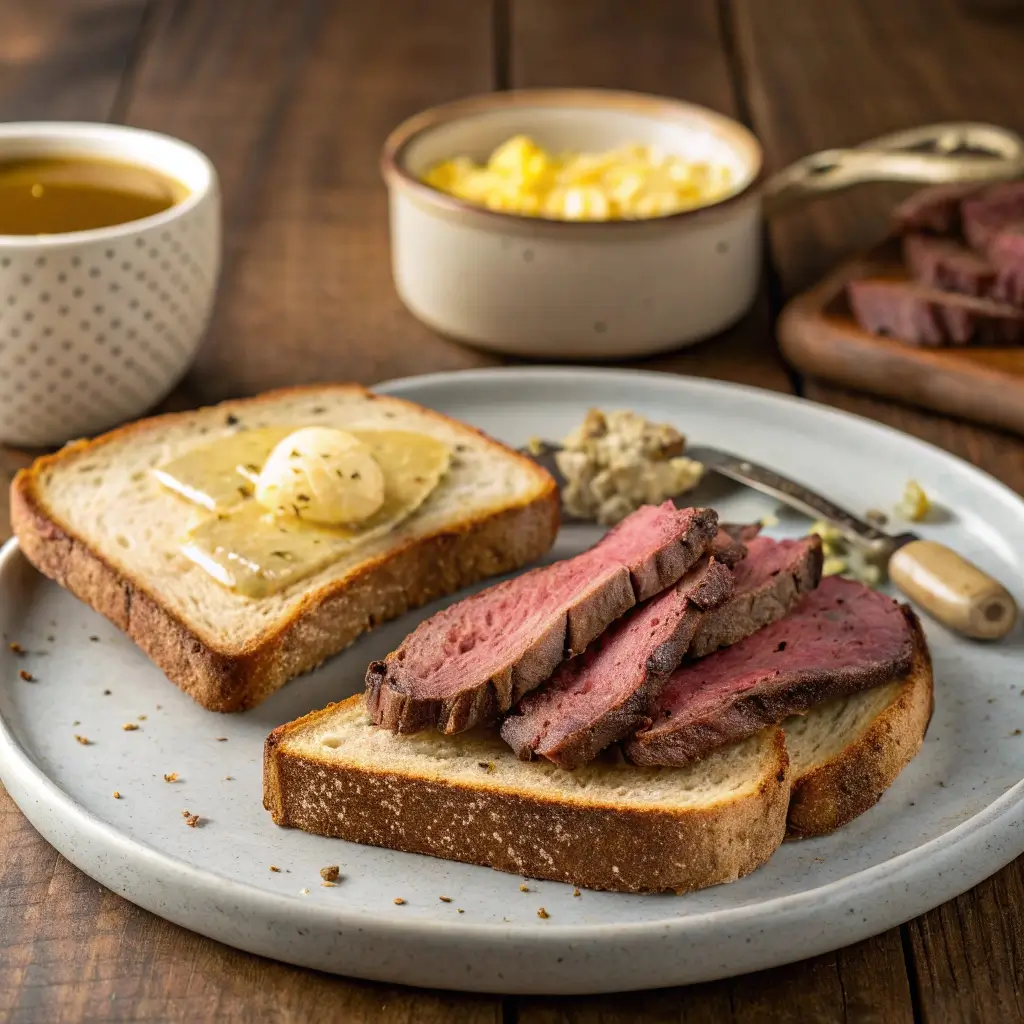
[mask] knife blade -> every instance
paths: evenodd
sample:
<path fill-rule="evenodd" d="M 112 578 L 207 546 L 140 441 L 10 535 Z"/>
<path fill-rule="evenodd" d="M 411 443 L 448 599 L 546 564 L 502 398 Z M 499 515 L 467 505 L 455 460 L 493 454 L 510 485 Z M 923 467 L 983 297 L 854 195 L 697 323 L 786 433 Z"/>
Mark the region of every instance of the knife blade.
<path fill-rule="evenodd" d="M 687 445 L 686 455 L 713 471 L 776 499 L 813 519 L 823 520 L 834 526 L 850 541 L 873 555 L 887 557 L 906 544 L 919 539 L 917 534 L 907 531 L 896 535 L 890 534 L 836 504 L 806 485 L 785 476 L 748 458 L 736 455 L 714 447 L 701 445 Z"/>

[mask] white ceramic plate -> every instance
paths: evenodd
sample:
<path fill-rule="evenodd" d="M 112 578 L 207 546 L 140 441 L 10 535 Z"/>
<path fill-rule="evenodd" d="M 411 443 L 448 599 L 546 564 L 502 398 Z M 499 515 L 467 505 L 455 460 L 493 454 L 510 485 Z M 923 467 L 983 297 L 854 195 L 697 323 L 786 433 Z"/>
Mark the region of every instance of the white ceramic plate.
<path fill-rule="evenodd" d="M 767 866 L 737 883 L 682 897 L 603 894 L 540 881 L 521 893 L 521 878 L 481 868 L 353 845 L 275 827 L 261 806 L 261 743 L 271 727 L 360 689 L 366 662 L 389 651 L 431 608 L 379 629 L 314 674 L 293 682 L 256 710 L 228 717 L 207 713 L 166 682 L 127 639 L 65 592 L 32 571 L 13 544 L 0 557 L 0 632 L 29 650 L 22 658 L 0 650 L 0 774 L 15 800 L 42 834 L 73 862 L 117 893 L 174 922 L 246 950 L 326 971 L 423 986 L 526 993 L 600 992 L 688 983 L 764 968 L 840 947 L 906 920 L 969 888 L 1023 851 L 1024 710 L 1021 630 L 999 645 L 974 645 L 927 624 L 935 660 L 938 706 L 923 750 L 874 809 L 832 837 L 783 845 Z M 922 527 L 1004 580 L 1023 603 L 1024 503 L 999 483 L 937 449 L 862 419 L 766 392 L 664 375 L 581 369 L 487 371 L 424 377 L 383 388 L 462 418 L 515 445 L 535 434 L 558 438 L 592 406 L 631 408 L 677 424 L 693 438 L 733 448 L 811 482 L 853 509 L 893 506 L 909 476 L 918 479 L 944 510 L 939 522 Z M 753 493 L 714 483 L 699 496 L 734 521 L 764 515 L 774 507 Z M 567 555 L 594 540 L 593 530 L 563 530 L 555 554 Z M 319 867 L 340 863 L 344 879 L 335 889 L 320 886 Z M 807 522 L 790 518 L 772 533 L 798 535 Z M 185 827 L 184 808 L 203 817 L 201 828 Z M 18 669 L 27 669 L 38 682 L 21 681 Z"/>

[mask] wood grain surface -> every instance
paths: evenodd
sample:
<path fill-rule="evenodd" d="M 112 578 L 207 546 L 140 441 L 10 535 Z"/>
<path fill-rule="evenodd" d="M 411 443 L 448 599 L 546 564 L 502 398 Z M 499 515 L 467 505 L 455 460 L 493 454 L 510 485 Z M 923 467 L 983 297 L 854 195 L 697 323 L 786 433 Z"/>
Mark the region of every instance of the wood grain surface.
<path fill-rule="evenodd" d="M 424 106 L 499 86 L 604 85 L 682 96 L 750 121 L 775 168 L 808 151 L 928 120 L 981 117 L 1023 129 L 1024 23 L 970 18 L 955 0 L 771 0 L 549 2 L 545 0 L 395 0 L 387 5 L 338 0 L 8 0 L 0 6 L 0 116 L 12 118 L 114 119 L 169 132 L 202 146 L 219 167 L 226 201 L 226 267 L 216 314 L 196 368 L 174 403 L 214 399 L 299 381 L 346 377 L 362 381 L 494 362 L 426 331 L 400 306 L 389 277 L 385 193 L 376 173 L 378 148 L 390 127 Z M 832 1022 L 996 1022 L 1024 1020 L 1024 867 L 1019 861 L 964 896 L 899 929 L 811 961 L 708 985 L 590 999 L 507 998 L 434 993 L 341 979 L 281 965 L 223 947 L 141 911 L 84 876 L 45 844 L 0 790 L 0 1019 L 19 1022 L 97 1020 L 439 1022 L 550 1024 Z M 765 288 L 752 314 L 724 337 L 644 365 L 792 390 L 878 419 L 940 444 L 1024 491 L 1024 444 L 1007 436 L 793 378 L 780 361 L 771 330 L 781 302 L 879 234 L 895 190 L 875 187 L 816 204 L 772 225 Z M 28 456 L 0 449 L 0 477 L 6 479 Z M 8 528 L 0 501 L 0 533 Z"/>

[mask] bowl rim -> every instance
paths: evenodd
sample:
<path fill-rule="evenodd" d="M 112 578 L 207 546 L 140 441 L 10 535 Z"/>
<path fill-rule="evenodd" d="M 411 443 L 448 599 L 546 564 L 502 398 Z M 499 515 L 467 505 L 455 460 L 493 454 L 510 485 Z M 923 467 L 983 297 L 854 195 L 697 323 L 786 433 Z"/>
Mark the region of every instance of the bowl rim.
<path fill-rule="evenodd" d="M 380 170 L 387 187 L 402 189 L 444 212 L 478 216 L 497 224 L 529 224 L 564 232 L 582 232 L 635 230 L 642 226 L 677 224 L 714 212 L 747 197 L 758 188 L 764 178 L 764 150 L 754 133 L 739 121 L 703 105 L 671 97 L 630 91 L 595 88 L 539 88 L 522 89 L 476 94 L 425 109 L 401 122 L 386 138 L 380 155 Z M 667 121 L 678 121 L 683 114 L 700 118 L 734 140 L 734 147 L 750 169 L 749 178 L 742 187 L 713 202 L 673 213 L 635 219 L 578 221 L 533 216 L 512 211 L 493 210 L 441 191 L 427 184 L 409 170 L 405 163 L 407 152 L 412 143 L 440 126 L 495 109 L 512 107 L 577 108 L 628 111 Z"/>
<path fill-rule="evenodd" d="M 216 169 L 211 159 L 197 147 L 177 137 L 148 129 L 114 123 L 82 121 L 23 121 L 0 123 L 0 144 L 9 140 L 59 142 L 68 144 L 65 153 L 76 156 L 75 142 L 108 142 L 115 144 L 118 139 L 133 139 L 140 142 L 153 141 L 174 149 L 197 164 L 203 175 L 202 186 L 189 190 L 186 196 L 163 211 L 133 220 L 98 228 L 43 234 L 22 235 L 0 234 L 0 250 L 13 252 L 58 249 L 92 243 L 110 242 L 148 232 L 174 222 L 193 211 L 211 196 L 219 197 L 219 181 Z M 106 158 L 116 160 L 116 156 L 112 153 Z M 174 174 L 161 170 L 165 174 L 173 178 Z M 125 163 L 135 163 L 131 159 L 125 158 Z"/>

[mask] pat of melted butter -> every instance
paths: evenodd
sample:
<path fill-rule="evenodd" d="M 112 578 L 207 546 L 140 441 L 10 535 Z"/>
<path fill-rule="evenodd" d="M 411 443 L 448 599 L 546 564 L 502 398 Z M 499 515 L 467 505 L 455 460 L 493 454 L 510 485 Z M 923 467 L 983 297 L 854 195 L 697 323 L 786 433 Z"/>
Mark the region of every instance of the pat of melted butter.
<path fill-rule="evenodd" d="M 154 468 L 153 475 L 166 487 L 192 502 L 212 511 L 225 511 L 252 497 L 256 480 L 263 465 L 273 448 L 297 428 L 284 426 L 245 430 L 192 449 Z"/>
<path fill-rule="evenodd" d="M 304 521 L 300 515 L 275 515 L 251 498 L 254 483 L 269 453 L 296 427 L 270 427 L 245 431 L 196 448 L 156 468 L 153 473 L 167 488 L 214 513 L 190 529 L 180 547 L 183 553 L 225 586 L 253 599 L 270 595 L 323 569 L 356 547 L 389 532 L 414 513 L 438 485 L 450 466 L 450 449 L 429 435 L 397 430 L 346 430 L 367 445 L 385 475 L 384 504 L 374 515 L 356 525 L 328 526 Z"/>

